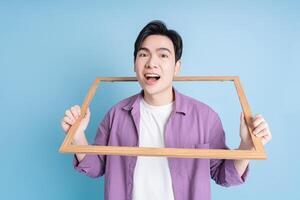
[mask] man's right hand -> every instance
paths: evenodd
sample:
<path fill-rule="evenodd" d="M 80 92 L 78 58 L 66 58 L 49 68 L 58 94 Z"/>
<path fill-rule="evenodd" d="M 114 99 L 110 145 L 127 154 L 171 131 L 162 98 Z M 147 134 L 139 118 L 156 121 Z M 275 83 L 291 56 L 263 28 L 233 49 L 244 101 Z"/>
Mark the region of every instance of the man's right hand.
<path fill-rule="evenodd" d="M 67 134 L 72 125 L 74 125 L 74 124 L 81 114 L 81 109 L 79 105 L 75 105 L 65 111 L 65 115 L 61 121 L 61 126 L 64 132 Z M 78 145 L 88 145 L 88 142 L 85 136 L 85 134 L 84 132 L 88 125 L 90 118 L 90 111 L 88 107 L 86 114 L 83 118 L 79 125 L 77 130 L 74 136 L 74 140 L 72 142 Z M 82 154 L 78 153 L 79 154 L 76 154 L 77 159 L 80 163 L 83 160 L 86 154 Z"/>
<path fill-rule="evenodd" d="M 72 125 L 74 124 L 81 114 L 81 109 L 79 105 L 75 105 L 65 111 L 65 115 L 62 120 L 61 122 L 61 126 L 64 132 L 67 134 Z M 74 139 L 78 138 L 82 138 L 83 134 L 87 127 L 90 119 L 90 111 L 88 107 L 86 114 L 80 123 L 76 133 L 75 134 Z"/>

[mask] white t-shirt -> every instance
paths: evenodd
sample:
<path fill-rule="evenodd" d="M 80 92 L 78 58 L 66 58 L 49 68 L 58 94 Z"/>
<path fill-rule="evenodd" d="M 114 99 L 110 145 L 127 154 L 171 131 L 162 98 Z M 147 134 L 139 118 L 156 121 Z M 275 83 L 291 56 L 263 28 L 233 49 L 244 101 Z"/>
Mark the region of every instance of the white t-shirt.
<path fill-rule="evenodd" d="M 133 200 L 174 200 L 172 184 L 170 172 L 168 164 L 167 157 L 160 157 L 138 156 L 136 165 L 134 173 L 133 190 Z M 164 148 L 164 132 L 166 123 L 169 117 L 172 110 L 173 102 L 167 105 L 159 106 L 154 106 L 147 104 L 142 98 L 140 105 L 140 113 L 141 115 L 140 120 L 139 147 L 155 147 Z"/>

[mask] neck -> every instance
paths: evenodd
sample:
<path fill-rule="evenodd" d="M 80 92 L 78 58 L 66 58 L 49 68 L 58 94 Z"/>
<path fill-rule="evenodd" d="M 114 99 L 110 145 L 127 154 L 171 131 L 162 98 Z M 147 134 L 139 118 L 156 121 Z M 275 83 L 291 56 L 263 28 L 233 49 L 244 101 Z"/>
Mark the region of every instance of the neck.
<path fill-rule="evenodd" d="M 173 102 L 174 98 L 173 89 L 171 85 L 170 87 L 163 91 L 159 93 L 154 94 L 150 94 L 145 91 L 144 92 L 144 100 L 149 104 L 155 106 L 160 106 L 168 104 L 172 102 Z"/>

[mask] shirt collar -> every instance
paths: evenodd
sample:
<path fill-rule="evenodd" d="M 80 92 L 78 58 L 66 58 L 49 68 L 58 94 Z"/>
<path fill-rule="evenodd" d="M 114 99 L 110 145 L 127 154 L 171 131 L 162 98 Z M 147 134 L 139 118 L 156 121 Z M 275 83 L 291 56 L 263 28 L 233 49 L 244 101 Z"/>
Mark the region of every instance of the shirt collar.
<path fill-rule="evenodd" d="M 187 104 L 185 100 L 183 95 L 177 91 L 173 86 L 172 88 L 175 95 L 174 108 L 176 113 L 180 113 L 186 115 L 187 111 Z M 135 110 L 139 109 L 139 105 L 142 98 L 143 98 L 143 94 L 144 92 L 142 89 L 141 92 L 133 96 L 130 100 L 123 108 L 124 109 L 129 111 L 130 110 Z"/>

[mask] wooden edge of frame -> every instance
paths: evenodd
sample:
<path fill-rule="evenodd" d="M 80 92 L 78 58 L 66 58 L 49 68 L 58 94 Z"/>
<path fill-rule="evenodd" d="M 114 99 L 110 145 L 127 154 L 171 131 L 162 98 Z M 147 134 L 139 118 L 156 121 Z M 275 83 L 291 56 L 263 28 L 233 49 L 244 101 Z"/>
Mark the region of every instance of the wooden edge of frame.
<path fill-rule="evenodd" d="M 259 152 L 247 150 L 234 150 L 214 149 L 192 148 L 163 148 L 141 147 L 117 146 L 107 146 L 85 145 L 79 145 L 77 146 L 69 146 L 64 149 L 64 153 L 80 153 L 99 154 L 100 151 L 102 155 L 113 155 L 136 156 L 163 156 L 170 157 L 193 158 L 204 158 L 225 159 L 254 159 L 261 160 L 266 159 L 265 154 Z"/>
<path fill-rule="evenodd" d="M 253 143 L 256 151 L 261 153 L 265 154 L 264 146 L 263 145 L 260 139 L 254 136 L 253 131 L 253 125 L 252 121 L 253 119 L 249 104 L 248 103 L 248 102 L 241 84 L 239 77 L 236 77 L 234 81 L 235 86 L 237 91 L 241 106 L 242 107 L 246 122 Z"/>
<path fill-rule="evenodd" d="M 227 159 L 256 159 L 258 160 L 267 159 L 267 157 L 263 146 L 261 140 L 253 135 L 252 118 L 251 110 L 241 84 L 241 82 L 238 76 L 183 76 L 179 77 L 175 77 L 173 81 L 233 81 L 237 92 L 246 121 L 247 126 L 250 133 L 253 144 L 254 144 L 255 150 L 235 150 L 213 149 L 202 149 L 172 148 L 156 148 L 113 146 L 76 145 L 72 145 L 72 139 L 77 129 L 79 124 L 86 112 L 88 107 L 96 92 L 97 88 L 101 81 L 106 82 L 118 82 L 137 81 L 136 77 L 98 77 L 95 79 L 86 96 L 81 107 L 82 111 L 82 114 L 68 132 L 59 150 L 62 153 L 86 153 L 108 155 L 140 156 L 165 156 L 170 157 L 193 158 L 204 158 Z"/>

